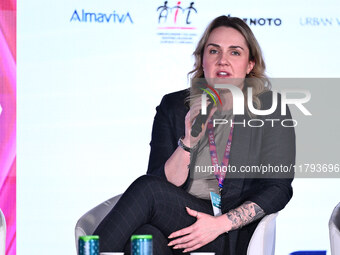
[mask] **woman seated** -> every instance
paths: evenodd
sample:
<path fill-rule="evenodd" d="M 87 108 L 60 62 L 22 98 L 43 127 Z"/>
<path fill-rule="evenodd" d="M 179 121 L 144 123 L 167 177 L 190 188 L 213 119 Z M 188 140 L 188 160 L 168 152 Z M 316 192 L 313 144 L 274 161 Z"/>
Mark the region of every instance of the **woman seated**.
<path fill-rule="evenodd" d="M 262 126 L 249 125 L 249 121 L 255 118 L 260 120 L 269 119 L 282 120 L 280 98 L 275 111 L 266 116 L 253 114 L 248 105 L 248 88 L 252 88 L 252 101 L 255 108 L 263 110 L 272 108 L 273 94 L 268 87 L 269 81 L 265 74 L 265 65 L 259 45 L 250 28 L 240 18 L 220 16 L 210 23 L 199 42 L 194 53 L 195 63 L 192 75 L 192 88 L 165 95 L 157 109 L 152 131 L 151 150 L 147 175 L 138 178 L 124 193 L 116 205 L 96 229 L 95 234 L 100 236 L 101 251 L 128 251 L 130 237 L 134 234 L 153 234 L 154 254 L 180 254 L 193 251 L 209 251 L 218 254 L 246 254 L 249 241 L 259 221 L 264 215 L 274 213 L 284 208 L 292 196 L 292 174 L 271 173 L 260 176 L 243 172 L 245 166 L 289 166 L 295 164 L 295 137 L 294 128 L 287 128 L 269 121 L 264 121 Z M 245 102 L 244 114 L 233 114 L 233 97 L 230 89 L 223 88 L 222 84 L 230 84 L 242 92 Z M 202 106 L 207 105 L 207 117 L 197 128 L 198 116 L 202 119 Z M 201 100 L 203 90 L 215 95 L 214 100 L 205 94 Z M 217 125 L 215 120 L 224 120 L 225 124 Z M 213 209 L 211 196 L 218 205 Z M 288 107 L 285 119 L 291 119 Z M 222 171 L 230 168 L 234 171 Z M 196 134 L 192 135 L 194 126 Z"/>

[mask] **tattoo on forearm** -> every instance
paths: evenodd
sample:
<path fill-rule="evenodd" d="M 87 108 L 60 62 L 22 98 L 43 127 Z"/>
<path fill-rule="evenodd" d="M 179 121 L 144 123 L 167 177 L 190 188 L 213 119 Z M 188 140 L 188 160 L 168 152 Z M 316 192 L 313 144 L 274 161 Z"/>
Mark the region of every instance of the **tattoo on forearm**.
<path fill-rule="evenodd" d="M 243 227 L 244 226 L 264 216 L 265 214 L 262 208 L 257 205 L 256 203 L 248 201 L 247 201 L 237 208 L 232 210 L 227 213 L 228 219 L 232 222 L 232 226 L 231 230 L 232 230 Z"/>

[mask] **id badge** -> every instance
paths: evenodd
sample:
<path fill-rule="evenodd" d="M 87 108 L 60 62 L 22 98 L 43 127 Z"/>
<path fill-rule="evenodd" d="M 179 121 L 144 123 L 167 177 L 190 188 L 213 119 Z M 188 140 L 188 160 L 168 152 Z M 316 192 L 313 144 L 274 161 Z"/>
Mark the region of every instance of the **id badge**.
<path fill-rule="evenodd" d="M 214 216 L 218 216 L 222 215 L 221 210 L 221 197 L 220 195 L 213 192 L 210 192 L 210 196 L 213 209 L 214 215 Z"/>

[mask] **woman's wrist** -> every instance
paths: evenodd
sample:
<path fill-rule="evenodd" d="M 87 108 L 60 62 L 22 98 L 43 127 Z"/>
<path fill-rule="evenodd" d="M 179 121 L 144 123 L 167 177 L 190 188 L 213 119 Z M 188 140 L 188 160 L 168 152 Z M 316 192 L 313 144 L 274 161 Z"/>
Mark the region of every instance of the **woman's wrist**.
<path fill-rule="evenodd" d="M 193 148 L 194 147 L 190 147 L 190 139 L 186 139 L 186 138 L 182 136 L 183 137 L 179 138 L 178 142 L 178 146 L 182 148 L 184 150 L 188 152 L 192 152 L 191 151 Z"/>
<path fill-rule="evenodd" d="M 226 214 L 223 214 L 218 217 L 219 223 L 222 229 L 221 228 L 221 233 L 227 233 L 231 230 L 232 226 L 231 222 Z"/>

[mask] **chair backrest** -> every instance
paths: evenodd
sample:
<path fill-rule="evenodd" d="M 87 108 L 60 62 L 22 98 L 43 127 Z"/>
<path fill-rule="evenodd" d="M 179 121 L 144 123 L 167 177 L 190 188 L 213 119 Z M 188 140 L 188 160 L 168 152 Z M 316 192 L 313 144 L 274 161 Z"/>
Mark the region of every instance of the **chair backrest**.
<path fill-rule="evenodd" d="M 78 221 L 75 228 L 75 238 L 77 253 L 78 251 L 78 240 L 80 236 L 90 235 L 94 234 L 93 233 L 100 223 L 111 210 L 120 198 L 122 194 L 120 194 L 100 204 L 94 208 L 83 215 Z"/>
<path fill-rule="evenodd" d="M 276 226 L 276 218 L 278 214 L 279 213 L 275 213 L 266 216 L 262 219 L 256 228 L 253 234 L 248 246 L 247 255 L 274 255 L 275 253 L 275 248 Z"/>
<path fill-rule="evenodd" d="M 331 254 L 337 255 L 335 254 L 340 254 L 340 203 L 338 203 L 336 207 L 334 209 L 331 215 L 329 222 L 329 232 L 330 240 Z"/>
<path fill-rule="evenodd" d="M 3 213 L 0 208 L 0 255 L 5 255 L 6 239 L 6 223 L 5 218 Z"/>

